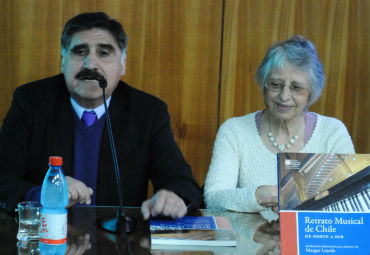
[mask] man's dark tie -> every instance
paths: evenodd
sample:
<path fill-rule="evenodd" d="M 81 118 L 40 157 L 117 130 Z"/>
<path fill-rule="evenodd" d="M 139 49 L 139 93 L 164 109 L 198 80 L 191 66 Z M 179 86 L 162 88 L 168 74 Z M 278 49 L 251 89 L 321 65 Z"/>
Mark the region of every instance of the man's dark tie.
<path fill-rule="evenodd" d="M 88 127 L 95 123 L 95 122 L 97 119 L 96 113 L 93 110 L 92 112 L 84 111 L 82 116 L 82 120 L 85 124 Z"/>

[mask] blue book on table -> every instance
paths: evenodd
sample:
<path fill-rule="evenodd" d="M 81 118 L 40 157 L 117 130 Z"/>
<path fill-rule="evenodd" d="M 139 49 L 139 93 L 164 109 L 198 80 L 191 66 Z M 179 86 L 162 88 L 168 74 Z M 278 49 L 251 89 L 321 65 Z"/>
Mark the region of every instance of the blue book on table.
<path fill-rule="evenodd" d="M 186 216 L 178 219 L 154 218 L 150 220 L 151 243 L 153 249 L 153 245 L 176 245 L 211 246 L 236 246 L 236 237 L 229 221 L 227 217 L 205 216 Z"/>

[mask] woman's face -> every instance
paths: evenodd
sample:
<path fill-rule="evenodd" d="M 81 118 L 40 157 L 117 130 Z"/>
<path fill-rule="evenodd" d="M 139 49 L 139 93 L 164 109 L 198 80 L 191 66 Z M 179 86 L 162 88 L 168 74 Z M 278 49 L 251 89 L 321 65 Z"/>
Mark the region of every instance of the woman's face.
<path fill-rule="evenodd" d="M 292 120 L 296 117 L 300 116 L 307 104 L 310 94 L 308 78 L 307 74 L 303 71 L 287 64 L 280 70 L 272 70 L 267 81 L 268 87 L 264 89 L 264 94 L 265 102 L 271 115 L 275 118 L 286 121 Z"/>

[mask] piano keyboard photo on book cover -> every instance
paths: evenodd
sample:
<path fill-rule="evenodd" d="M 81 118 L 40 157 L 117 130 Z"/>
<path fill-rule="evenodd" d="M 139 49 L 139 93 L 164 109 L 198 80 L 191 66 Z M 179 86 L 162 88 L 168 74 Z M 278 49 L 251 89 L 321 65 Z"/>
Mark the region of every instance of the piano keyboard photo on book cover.
<path fill-rule="evenodd" d="M 279 204 L 280 210 L 311 210 L 322 211 L 345 212 L 370 212 L 370 154 L 337 154 L 303 153 L 278 153 L 279 180 Z"/>

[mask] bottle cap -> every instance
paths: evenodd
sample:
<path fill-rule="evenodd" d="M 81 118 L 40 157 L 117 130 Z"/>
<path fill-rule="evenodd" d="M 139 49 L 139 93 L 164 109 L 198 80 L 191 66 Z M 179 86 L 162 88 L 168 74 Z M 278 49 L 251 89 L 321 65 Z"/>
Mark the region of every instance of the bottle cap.
<path fill-rule="evenodd" d="M 50 156 L 49 159 L 49 165 L 58 166 L 62 166 L 63 161 L 62 158 L 63 157 L 55 156 Z"/>

